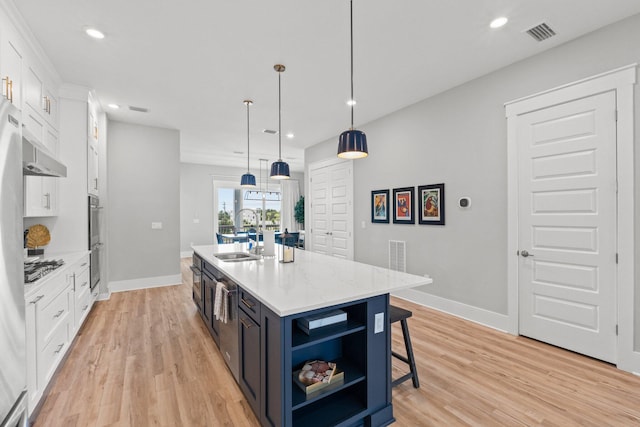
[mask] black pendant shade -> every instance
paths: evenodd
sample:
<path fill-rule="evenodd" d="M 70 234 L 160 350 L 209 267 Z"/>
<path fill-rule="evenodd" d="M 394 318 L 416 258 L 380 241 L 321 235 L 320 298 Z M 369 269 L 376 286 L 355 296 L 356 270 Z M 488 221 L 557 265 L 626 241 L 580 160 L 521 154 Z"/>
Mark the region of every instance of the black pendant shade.
<path fill-rule="evenodd" d="M 364 132 L 354 129 L 354 107 L 355 101 L 354 94 L 353 49 L 353 1 L 350 1 L 350 45 L 351 75 L 351 96 L 350 100 L 351 112 L 351 128 L 340 135 L 337 154 L 339 158 L 350 159 L 357 159 L 366 157 L 368 153 L 367 141 Z"/>
<path fill-rule="evenodd" d="M 256 185 L 256 178 L 253 174 L 247 173 L 241 176 L 241 186 L 244 187 L 255 187 Z"/>
<path fill-rule="evenodd" d="M 272 163 L 271 167 L 270 178 L 278 180 L 289 179 L 290 177 L 289 165 L 282 160 L 281 149 L 281 73 L 285 71 L 285 66 L 281 64 L 274 65 L 274 69 L 278 74 L 278 130 L 279 152 L 278 160 Z"/>
<path fill-rule="evenodd" d="M 279 160 L 272 163 L 271 168 L 270 177 L 273 179 L 286 179 L 290 178 L 290 173 L 289 166 L 285 161 Z"/>
<path fill-rule="evenodd" d="M 338 157 L 348 159 L 357 159 L 365 157 L 368 155 L 367 141 L 365 133 L 359 130 L 352 129 L 342 133 L 339 138 L 338 149 Z"/>

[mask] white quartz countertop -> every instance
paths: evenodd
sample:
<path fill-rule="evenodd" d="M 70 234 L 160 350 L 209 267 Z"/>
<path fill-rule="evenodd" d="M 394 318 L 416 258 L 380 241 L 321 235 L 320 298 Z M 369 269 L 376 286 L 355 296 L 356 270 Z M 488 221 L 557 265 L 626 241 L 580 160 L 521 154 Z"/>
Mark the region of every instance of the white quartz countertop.
<path fill-rule="evenodd" d="M 91 252 L 87 250 L 83 251 L 64 253 L 58 253 L 46 254 L 38 258 L 41 260 L 63 260 L 65 264 L 41 278 L 33 283 L 25 284 L 24 290 L 25 298 L 27 298 L 52 279 L 64 273 L 68 267 L 79 261 L 83 257 L 88 255 Z"/>
<path fill-rule="evenodd" d="M 215 253 L 239 251 L 237 245 L 231 244 L 193 246 L 194 251 L 210 264 L 215 266 L 271 310 L 281 317 L 388 293 L 395 291 L 433 283 L 432 279 L 357 262 L 337 258 L 302 250 L 296 250 L 295 262 L 283 264 L 278 261 L 277 257 L 250 261 L 234 262 L 224 262 L 215 257 Z"/>

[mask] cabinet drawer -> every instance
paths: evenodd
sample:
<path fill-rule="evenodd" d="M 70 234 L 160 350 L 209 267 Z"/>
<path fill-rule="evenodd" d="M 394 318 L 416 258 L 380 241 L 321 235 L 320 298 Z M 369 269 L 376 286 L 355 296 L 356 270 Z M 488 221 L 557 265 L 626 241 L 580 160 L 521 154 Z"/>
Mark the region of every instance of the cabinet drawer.
<path fill-rule="evenodd" d="M 66 288 L 56 296 L 47 304 L 42 307 L 38 314 L 37 323 L 38 338 L 40 345 L 46 345 L 51 341 L 52 337 L 55 333 L 58 326 L 68 321 L 70 309 L 69 302 L 69 294 Z"/>
<path fill-rule="evenodd" d="M 90 283 L 90 272 L 87 266 L 82 271 L 76 272 L 75 283 L 75 290 L 76 294 L 80 293 L 84 293 L 84 292 L 89 290 L 90 286 L 89 281 Z"/>
<path fill-rule="evenodd" d="M 259 325 L 260 323 L 261 303 L 255 298 L 250 294 L 239 288 L 239 301 L 238 306 L 243 310 Z"/>
<path fill-rule="evenodd" d="M 87 285 L 86 289 L 81 290 L 79 294 L 76 294 L 75 308 L 75 312 L 77 325 L 79 328 L 92 305 L 93 301 L 93 296 L 90 291 L 90 289 Z"/>
<path fill-rule="evenodd" d="M 44 346 L 37 356 L 38 374 L 38 387 L 43 389 L 51 378 L 60 361 L 66 352 L 70 342 L 68 316 L 66 316 L 65 321 L 59 324 L 51 333 L 51 339 L 49 343 Z"/>

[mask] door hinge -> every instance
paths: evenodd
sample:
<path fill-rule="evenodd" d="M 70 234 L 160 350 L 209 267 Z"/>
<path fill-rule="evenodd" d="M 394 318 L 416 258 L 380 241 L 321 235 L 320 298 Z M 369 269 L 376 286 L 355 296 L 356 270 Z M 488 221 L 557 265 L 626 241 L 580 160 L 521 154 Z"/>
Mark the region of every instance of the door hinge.
<path fill-rule="evenodd" d="M 616 336 L 618 336 L 618 327 L 617 323 L 615 328 Z"/>
<path fill-rule="evenodd" d="M 617 252 L 615 255 L 615 261 L 617 265 L 619 260 L 619 255 Z"/>

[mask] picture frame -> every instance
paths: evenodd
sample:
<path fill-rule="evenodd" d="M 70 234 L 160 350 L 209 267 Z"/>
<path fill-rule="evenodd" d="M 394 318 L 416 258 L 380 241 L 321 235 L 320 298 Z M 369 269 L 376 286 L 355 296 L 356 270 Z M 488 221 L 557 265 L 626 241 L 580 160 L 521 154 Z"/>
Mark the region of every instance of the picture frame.
<path fill-rule="evenodd" d="M 389 223 L 389 189 L 383 190 L 375 190 L 371 192 L 371 223 Z"/>
<path fill-rule="evenodd" d="M 419 208 L 418 216 L 419 224 L 434 225 L 445 225 L 445 186 L 444 182 L 439 184 L 425 185 L 418 187 Z"/>
<path fill-rule="evenodd" d="M 397 224 L 415 224 L 414 209 L 414 195 L 415 187 L 405 187 L 403 188 L 397 188 L 393 189 L 393 222 Z"/>

